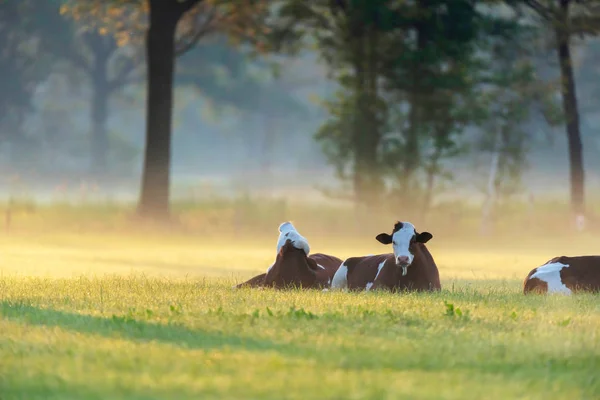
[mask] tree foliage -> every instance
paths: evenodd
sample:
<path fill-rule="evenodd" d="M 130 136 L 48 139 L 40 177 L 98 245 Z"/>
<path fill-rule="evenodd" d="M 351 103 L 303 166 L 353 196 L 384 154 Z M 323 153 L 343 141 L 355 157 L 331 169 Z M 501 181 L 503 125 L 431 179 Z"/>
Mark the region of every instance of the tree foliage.
<path fill-rule="evenodd" d="M 167 0 L 180 5 L 185 11 L 177 27 L 177 35 L 176 54 L 180 55 L 190 50 L 201 39 L 213 34 L 225 35 L 234 43 L 238 44 L 245 40 L 251 42 L 261 51 L 264 47 L 264 42 L 260 39 L 266 32 L 267 26 L 262 21 L 267 12 L 268 0 L 190 0 L 183 1 Z M 88 29 L 98 30 L 102 34 L 113 34 L 121 46 L 131 42 L 141 44 L 144 39 L 144 35 L 148 28 L 150 5 L 149 0 L 66 0 L 61 9 L 61 13 L 68 15 L 80 22 Z"/>
<path fill-rule="evenodd" d="M 463 153 L 459 138 L 467 127 L 479 125 L 483 119 L 492 117 L 476 104 L 485 89 L 487 71 L 498 61 L 490 58 L 487 42 L 492 38 L 501 40 L 518 34 L 520 27 L 516 22 L 481 10 L 480 5 L 493 6 L 493 2 L 452 1 L 436 0 L 410 2 L 389 0 L 368 1 L 350 0 L 305 2 L 289 0 L 281 7 L 273 32 L 277 33 L 276 48 L 287 48 L 307 38 L 313 41 L 340 87 L 336 97 L 325 102 L 331 115 L 316 135 L 341 178 L 354 180 L 354 196 L 359 202 L 376 203 L 376 198 L 365 198 L 364 193 L 380 196 L 385 193 L 385 182 L 391 183 L 393 206 L 407 206 L 408 202 L 430 204 L 435 177 L 450 177 L 442 162 Z"/>

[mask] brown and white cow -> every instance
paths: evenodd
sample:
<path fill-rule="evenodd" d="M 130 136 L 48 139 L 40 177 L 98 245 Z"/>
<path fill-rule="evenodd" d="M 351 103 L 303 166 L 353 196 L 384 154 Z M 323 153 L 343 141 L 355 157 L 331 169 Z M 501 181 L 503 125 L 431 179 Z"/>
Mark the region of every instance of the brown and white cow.
<path fill-rule="evenodd" d="M 236 286 L 236 288 L 247 287 L 266 287 L 283 288 L 290 287 L 313 288 L 328 288 L 331 284 L 333 276 L 343 261 L 334 256 L 318 253 L 310 255 L 310 247 L 307 240 L 302 236 L 290 222 L 285 222 L 278 227 L 280 233 L 277 245 L 277 253 L 275 262 L 268 268 L 267 272 L 254 277 L 247 281 Z"/>
<path fill-rule="evenodd" d="M 523 288 L 524 294 L 535 293 L 555 293 L 569 295 L 578 292 L 595 292 L 600 291 L 600 256 L 577 256 L 573 257 L 561 256 L 552 259 L 541 266 L 530 271 L 524 281 Z"/>
<path fill-rule="evenodd" d="M 395 291 L 401 290 L 416 291 L 432 291 L 441 289 L 438 269 L 432 256 L 425 245 L 433 236 L 428 232 L 418 233 L 410 222 L 397 222 L 391 235 L 384 233 L 377 235 L 376 239 L 383 244 L 393 244 L 393 253 L 349 258 L 344 261 L 334 276 L 331 287 L 333 289 L 366 290 L 385 289 Z"/>

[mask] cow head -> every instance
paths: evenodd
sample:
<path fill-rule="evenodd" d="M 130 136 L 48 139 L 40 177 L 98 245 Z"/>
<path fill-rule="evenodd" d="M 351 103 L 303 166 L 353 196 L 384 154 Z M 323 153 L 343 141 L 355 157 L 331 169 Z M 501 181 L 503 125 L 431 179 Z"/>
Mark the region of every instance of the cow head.
<path fill-rule="evenodd" d="M 413 263 L 416 247 L 418 243 L 427 243 L 433 236 L 428 232 L 424 232 L 420 233 L 416 232 L 415 228 L 410 222 L 397 222 L 394 227 L 392 234 L 382 233 L 376 236 L 376 239 L 383 244 L 392 244 L 395 261 L 397 266 L 401 267 L 403 276 L 407 274 L 407 269 Z"/>
<path fill-rule="evenodd" d="M 279 249 L 275 262 L 267 272 L 265 279 L 265 285 L 277 288 L 281 288 L 293 286 L 311 287 L 315 284 L 318 267 L 315 261 L 307 257 L 307 254 L 303 248 L 299 248 L 292 239 L 287 238 L 283 244 Z"/>
<path fill-rule="evenodd" d="M 310 252 L 310 247 L 307 240 L 301 235 L 299 233 L 290 221 L 282 223 L 279 227 L 279 231 L 280 233 L 277 244 L 277 253 L 279 253 L 281 249 L 288 239 L 292 242 L 293 246 L 304 251 L 307 257 Z"/>

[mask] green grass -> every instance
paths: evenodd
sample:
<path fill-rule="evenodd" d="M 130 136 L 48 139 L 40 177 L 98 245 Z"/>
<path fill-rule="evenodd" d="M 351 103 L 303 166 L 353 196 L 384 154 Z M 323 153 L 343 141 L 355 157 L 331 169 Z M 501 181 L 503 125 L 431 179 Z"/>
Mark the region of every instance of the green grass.
<path fill-rule="evenodd" d="M 581 238 L 574 242 L 543 240 L 494 242 L 490 245 L 452 244 L 437 236 L 430 246 L 440 268 L 444 290 L 437 294 L 339 293 L 310 291 L 232 290 L 231 285 L 264 270 L 272 260 L 276 238 L 237 238 L 233 244 L 225 237 L 204 237 L 173 233 L 169 235 L 83 234 L 3 234 L 0 242 L 0 399 L 461 399 L 600 399 L 600 303 L 594 295 L 523 297 L 520 283 L 530 269 L 558 254 L 593 253 L 598 241 L 593 237 Z M 314 251 L 326 251 L 342 257 L 383 251 L 383 247 L 373 240 L 310 236 Z"/>

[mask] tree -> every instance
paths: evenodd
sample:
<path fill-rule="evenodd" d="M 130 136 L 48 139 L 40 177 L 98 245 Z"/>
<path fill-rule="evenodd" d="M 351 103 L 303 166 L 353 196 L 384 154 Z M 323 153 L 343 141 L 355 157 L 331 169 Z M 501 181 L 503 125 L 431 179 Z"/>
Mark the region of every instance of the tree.
<path fill-rule="evenodd" d="M 474 83 L 471 77 L 479 66 L 474 58 L 478 38 L 483 35 L 495 35 L 507 29 L 492 16 L 484 15 L 472 1 L 423 0 L 412 2 L 385 0 L 374 1 L 346 0 L 305 2 L 289 0 L 280 8 L 278 29 L 293 41 L 310 36 L 341 87 L 335 98 L 326 103 L 331 116 L 316 137 L 323 145 L 326 154 L 340 176 L 352 180 L 355 201 L 373 208 L 386 192 L 385 181 L 391 176 L 397 189 L 391 197 L 395 207 L 422 202 L 419 171 L 426 167 L 427 177 L 425 203 L 429 204 L 435 175 L 443 173 L 439 160 L 458 154 L 454 137 L 467 123 L 464 110 L 457 116 L 464 103 L 462 97 Z M 426 157 L 422 150 L 432 150 Z"/>
<path fill-rule="evenodd" d="M 50 65 L 54 60 L 45 52 L 44 43 L 46 36 L 45 28 L 47 23 L 55 23 L 57 19 L 52 16 L 53 2 L 44 2 L 40 4 L 32 1 L 12 0 L 6 0 L 0 2 L 0 71 L 0 129 L 3 133 L 3 137 L 12 147 L 9 153 L 13 162 L 18 162 L 20 157 L 25 153 L 24 148 L 28 140 L 22 130 L 22 124 L 27 114 L 33 110 L 32 99 L 38 84 L 48 77 L 50 69 L 44 66 Z"/>
<path fill-rule="evenodd" d="M 141 216 L 157 216 L 161 218 L 169 217 L 169 199 L 173 94 L 173 85 L 175 46 L 175 34 L 177 25 L 183 15 L 191 9 L 200 0 L 190 0 L 183 2 L 149 0 L 149 25 L 146 38 L 146 47 L 148 74 L 147 82 L 146 131 L 144 163 L 143 167 L 140 198 L 138 207 L 138 211 Z"/>
<path fill-rule="evenodd" d="M 118 91 L 128 84 L 134 82 L 133 78 L 141 62 L 136 45 L 130 45 L 126 47 L 120 46 L 117 38 L 91 26 L 81 24 L 79 27 L 65 21 L 51 32 L 47 47 L 50 52 L 67 63 L 64 73 L 69 74 L 76 72 L 82 73 L 90 84 L 91 91 L 90 114 L 91 127 L 90 138 L 90 173 L 94 178 L 103 178 L 108 173 L 108 157 L 111 146 L 107 124 L 109 115 L 110 98 Z"/>
<path fill-rule="evenodd" d="M 385 79 L 386 85 L 391 95 L 401 105 L 392 109 L 397 121 L 396 126 L 385 139 L 386 164 L 390 167 L 395 184 L 393 199 L 405 208 L 412 208 L 423 217 L 432 203 L 434 182 L 437 177 L 450 175 L 445 172 L 442 165 L 443 160 L 461 154 L 456 140 L 467 124 L 472 123 L 473 113 L 464 105 L 478 83 L 477 76 L 481 74 L 482 65 L 475 52 L 476 46 L 481 37 L 498 35 L 489 29 L 488 24 L 498 27 L 500 31 L 508 29 L 493 18 L 480 14 L 471 2 L 455 1 L 445 5 L 443 1 L 432 2 L 418 1 L 413 8 L 397 47 L 404 50 L 390 61 Z"/>
<path fill-rule="evenodd" d="M 130 19 L 132 14 L 147 15 L 145 35 L 147 74 L 146 139 L 140 196 L 138 206 L 138 214 L 143 217 L 169 218 L 169 207 L 173 90 L 175 56 L 191 49 L 198 40 L 209 34 L 217 32 L 238 37 L 252 37 L 257 31 L 255 22 L 263 15 L 265 4 L 261 1 L 246 0 L 242 1 L 212 0 L 120 0 L 113 0 L 108 3 L 97 0 L 76 2 L 71 9 L 71 14 L 100 14 L 100 18 L 121 17 L 116 27 L 117 33 L 127 32 L 126 25 L 123 21 L 123 15 Z M 180 41 L 176 45 L 176 35 L 180 26 Z"/>
<path fill-rule="evenodd" d="M 555 38 L 556 53 L 558 58 L 561 76 L 561 90 L 564 112 L 566 120 L 566 132 L 568 143 L 570 174 L 570 187 L 571 209 L 578 220 L 585 215 L 585 182 L 583 152 L 583 148 L 580 129 L 580 120 L 575 82 L 571 55 L 572 43 L 574 36 L 594 36 L 600 34 L 600 8 L 596 1 L 576 0 L 524 0 L 524 3 L 546 23 L 553 33 Z"/>
<path fill-rule="evenodd" d="M 299 43 L 308 36 L 316 43 L 321 56 L 327 63 L 333 78 L 339 82 L 341 87 L 335 100 L 326 104 L 331 113 L 331 118 L 316 135 L 317 140 L 322 142 L 329 159 L 335 166 L 340 177 L 352 181 L 353 195 L 356 205 L 372 208 L 380 202 L 383 191 L 383 181 L 379 148 L 385 125 L 385 107 L 381 83 L 385 54 L 394 54 L 390 33 L 404 22 L 398 3 L 390 0 L 364 1 L 331 1 L 325 0 L 309 2 L 289 0 L 279 9 L 275 31 L 284 44 Z"/>

